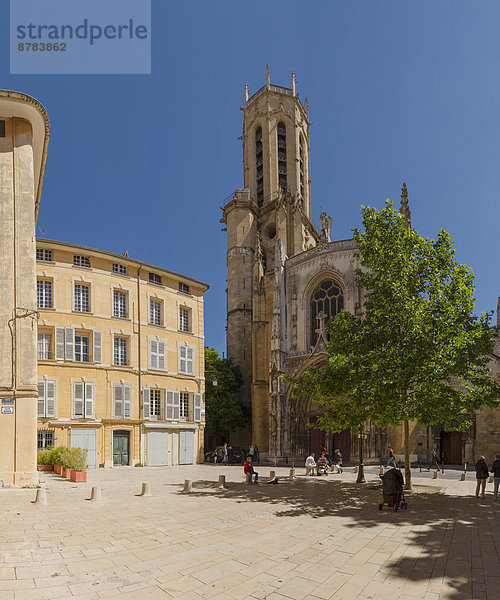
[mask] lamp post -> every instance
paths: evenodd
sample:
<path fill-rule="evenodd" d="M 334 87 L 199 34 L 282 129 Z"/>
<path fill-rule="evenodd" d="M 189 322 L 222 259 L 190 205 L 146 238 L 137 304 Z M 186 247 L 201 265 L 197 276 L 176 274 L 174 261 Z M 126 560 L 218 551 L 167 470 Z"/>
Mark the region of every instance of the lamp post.
<path fill-rule="evenodd" d="M 363 441 L 364 439 L 364 432 L 359 432 L 359 465 L 358 474 L 357 478 L 356 483 L 365 483 L 366 481 L 364 475 Z"/>

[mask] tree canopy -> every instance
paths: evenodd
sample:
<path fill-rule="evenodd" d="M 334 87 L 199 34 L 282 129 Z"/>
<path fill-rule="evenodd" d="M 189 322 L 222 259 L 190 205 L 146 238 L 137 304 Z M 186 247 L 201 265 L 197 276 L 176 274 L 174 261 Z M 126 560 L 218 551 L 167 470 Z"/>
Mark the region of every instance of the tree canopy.
<path fill-rule="evenodd" d="M 234 365 L 231 359 L 219 358 L 217 350 L 205 348 L 205 375 L 207 383 L 205 395 L 206 425 L 207 432 L 212 435 L 223 436 L 235 429 L 244 427 L 247 421 L 247 417 L 245 409 L 241 403 L 239 392 L 243 382 L 242 376 L 239 367 Z M 217 384 L 213 385 L 215 379 Z"/>
<path fill-rule="evenodd" d="M 490 325 L 491 313 L 474 316 L 474 275 L 470 268 L 456 261 L 453 241 L 443 228 L 435 240 L 420 236 L 416 230 L 410 228 L 388 200 L 384 209 L 378 211 L 369 207 L 362 207 L 363 231 L 354 229 L 354 238 L 359 248 L 358 256 L 360 267 L 356 271 L 357 285 L 364 290 L 365 296 L 360 316 L 344 311 L 330 320 L 326 327 L 329 358 L 325 369 L 310 369 L 302 377 L 287 380 L 295 387 L 295 395 L 310 395 L 326 409 L 316 426 L 337 432 L 350 427 L 359 430 L 370 419 L 376 426 L 399 425 L 405 421 L 416 419 L 425 426 L 441 422 L 446 430 L 462 429 L 468 425 L 474 412 L 484 406 L 497 407 L 499 402 L 500 388 L 490 375 L 488 364 L 498 330 Z"/>

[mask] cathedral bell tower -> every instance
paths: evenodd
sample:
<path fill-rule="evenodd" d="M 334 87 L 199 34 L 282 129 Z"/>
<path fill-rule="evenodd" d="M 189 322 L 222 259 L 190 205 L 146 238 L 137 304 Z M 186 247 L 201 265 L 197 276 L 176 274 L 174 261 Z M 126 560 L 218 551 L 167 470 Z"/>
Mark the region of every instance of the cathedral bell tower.
<path fill-rule="evenodd" d="M 271 369 L 271 328 L 275 288 L 274 268 L 276 243 L 280 246 L 284 260 L 316 245 L 319 236 L 310 219 L 310 196 L 309 127 L 307 98 L 302 104 L 297 93 L 295 73 L 292 73 L 290 88 L 271 84 L 269 69 L 266 65 L 265 85 L 251 96 L 245 84 L 245 104 L 243 109 L 243 144 L 244 188 L 236 190 L 230 202 L 223 206 L 223 222 L 227 227 L 227 259 L 228 277 L 227 300 L 227 354 L 241 369 L 244 380 L 242 402 L 252 410 L 251 424 L 246 431 L 232 433 L 231 442 L 237 445 L 256 443 L 261 452 L 268 453 L 270 408 L 269 374 Z"/>

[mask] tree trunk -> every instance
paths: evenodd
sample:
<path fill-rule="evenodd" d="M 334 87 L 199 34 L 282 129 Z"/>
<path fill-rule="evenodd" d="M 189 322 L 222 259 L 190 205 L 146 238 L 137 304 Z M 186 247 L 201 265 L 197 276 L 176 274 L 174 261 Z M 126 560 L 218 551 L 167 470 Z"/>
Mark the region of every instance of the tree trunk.
<path fill-rule="evenodd" d="M 404 424 L 404 438 L 405 476 L 405 490 L 412 490 L 411 475 L 410 455 L 409 446 L 410 441 L 409 438 L 409 421 L 405 419 Z"/>

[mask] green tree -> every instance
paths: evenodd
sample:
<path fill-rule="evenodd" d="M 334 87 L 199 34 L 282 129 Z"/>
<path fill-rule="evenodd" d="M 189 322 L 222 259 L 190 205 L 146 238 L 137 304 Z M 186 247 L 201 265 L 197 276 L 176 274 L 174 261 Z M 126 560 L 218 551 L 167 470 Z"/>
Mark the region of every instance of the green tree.
<path fill-rule="evenodd" d="M 239 367 L 234 365 L 231 359 L 219 358 L 217 350 L 205 348 L 205 375 L 207 383 L 205 395 L 206 425 L 207 433 L 216 436 L 227 436 L 231 430 L 244 427 L 247 421 L 246 408 L 241 404 L 239 392 L 243 382 L 242 376 Z"/>
<path fill-rule="evenodd" d="M 356 270 L 357 283 L 365 292 L 363 311 L 358 317 L 344 310 L 327 324 L 329 360 L 325 370 L 312 369 L 290 383 L 295 387 L 295 395 L 314 395 L 314 399 L 325 406 L 324 415 L 316 425 L 335 432 L 350 427 L 360 431 L 369 419 L 379 427 L 404 425 L 406 487 L 411 490 L 411 473 L 409 461 L 409 421 L 416 420 L 425 425 L 441 422 L 447 430 L 465 428 L 474 412 L 483 406 L 498 407 L 500 388 L 489 374 L 488 361 L 499 329 L 490 325 L 491 313 L 474 316 L 474 275 L 470 268 L 456 262 L 453 243 L 445 229 L 440 231 L 436 240 L 421 237 L 394 208 L 389 200 L 382 211 L 362 206 L 363 231 L 354 230 L 354 238 L 359 247 L 360 268 Z"/>

